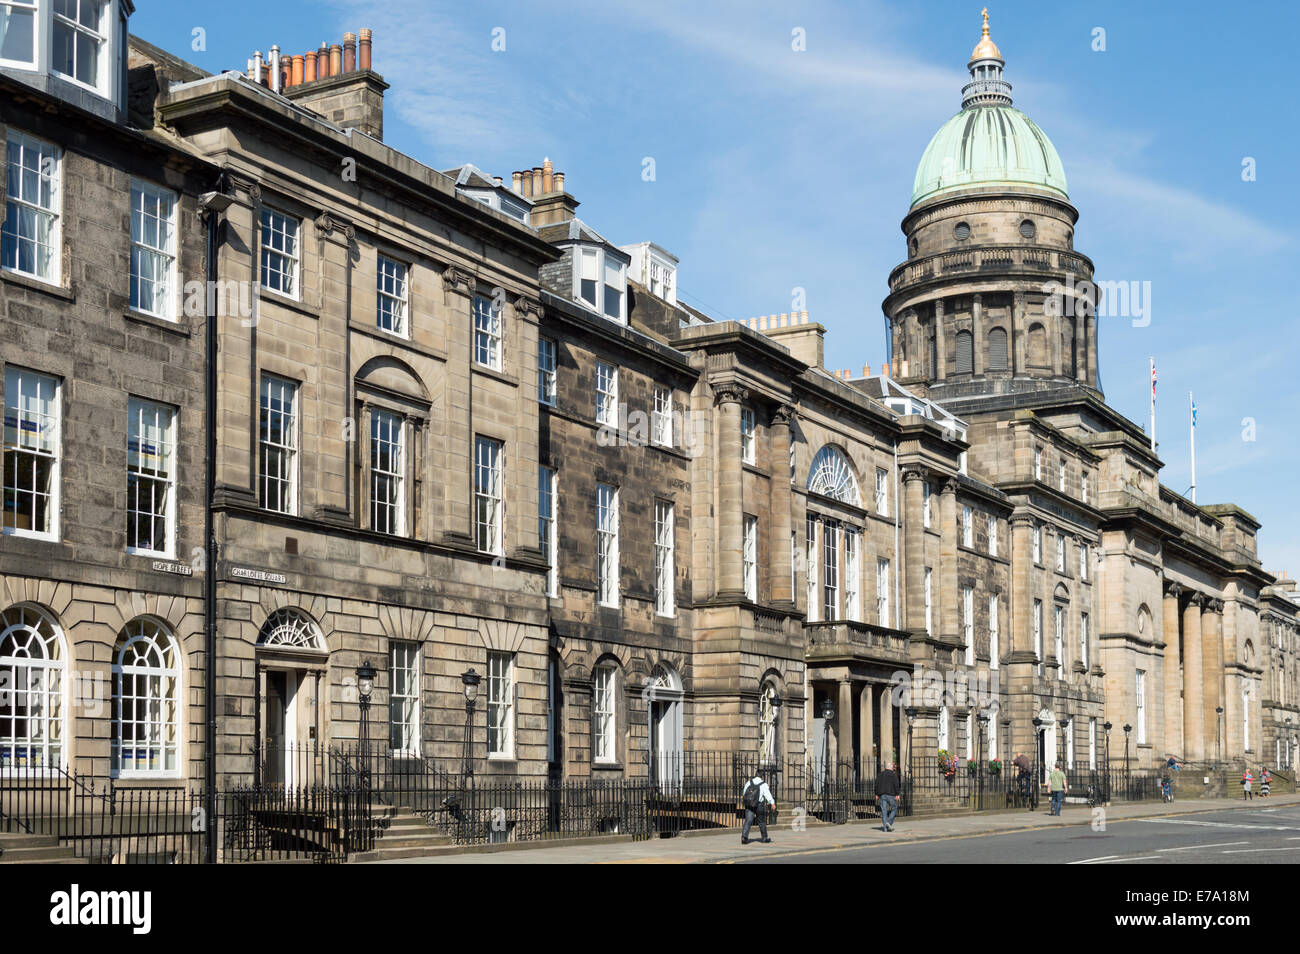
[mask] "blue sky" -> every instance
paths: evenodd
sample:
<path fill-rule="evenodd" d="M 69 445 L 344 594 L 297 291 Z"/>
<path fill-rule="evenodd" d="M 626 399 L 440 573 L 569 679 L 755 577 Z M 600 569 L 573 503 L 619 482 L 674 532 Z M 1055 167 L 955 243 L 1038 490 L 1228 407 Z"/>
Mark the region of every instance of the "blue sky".
<path fill-rule="evenodd" d="M 386 141 L 440 170 L 469 161 L 498 176 L 551 158 L 582 205 L 578 214 L 616 243 L 652 240 L 680 256 L 679 286 L 686 299 L 721 318 L 788 312 L 793 288 L 805 288 L 810 317 L 827 326 L 829 364 L 859 370 L 886 357 L 881 306 L 890 269 L 906 256 L 898 222 L 907 211 L 916 164 L 932 133 L 959 108 L 966 60 L 979 37 L 981 0 L 966 2 L 562 2 L 535 3 L 348 0 L 193 3 L 138 0 L 132 31 L 209 69 L 242 68 L 254 49 L 308 50 L 368 25 L 375 33 L 374 67 L 387 78 Z M 1152 283 L 1150 325 L 1115 318 L 1102 321 L 1100 366 L 1108 402 L 1137 422 L 1148 420 L 1148 355 L 1157 358 L 1160 396 L 1157 431 L 1165 483 L 1180 493 L 1189 487 L 1187 391 L 1196 391 L 1199 501 L 1234 501 L 1265 522 L 1259 543 L 1265 568 L 1300 573 L 1300 509 L 1293 494 L 1300 450 L 1292 411 L 1300 401 L 1300 350 L 1293 332 L 1297 199 L 1294 53 L 1300 5 L 1279 1 L 1234 8 L 1215 3 L 1111 2 L 1065 5 L 992 0 L 990 32 L 1005 56 L 1016 103 L 1048 133 L 1061 154 L 1080 219 L 1075 245 L 1096 262 L 1098 278 Z M 206 30 L 206 51 L 191 51 L 193 28 Z M 1242 181 L 1244 158 L 1255 159 L 1256 180 Z M 644 158 L 655 159 L 655 181 L 641 178 Z M 504 28 L 505 51 L 492 50 L 495 28 Z M 791 49 L 795 28 L 806 36 L 806 50 Z M 1105 30 L 1105 52 L 1093 50 L 1097 27 Z M 1243 440 L 1244 418 L 1254 421 L 1254 440 Z"/>

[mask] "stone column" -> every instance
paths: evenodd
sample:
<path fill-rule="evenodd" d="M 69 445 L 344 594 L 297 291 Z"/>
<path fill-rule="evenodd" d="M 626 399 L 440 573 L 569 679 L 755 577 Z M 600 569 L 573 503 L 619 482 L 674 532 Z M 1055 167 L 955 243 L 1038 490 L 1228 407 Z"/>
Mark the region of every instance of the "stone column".
<path fill-rule="evenodd" d="M 893 742 L 895 710 L 891 688 L 886 685 L 880 694 L 881 754 L 882 761 L 891 759 L 899 763 L 901 772 L 904 768 L 902 747 L 906 739 L 900 736 L 900 747 L 896 749 Z"/>
<path fill-rule="evenodd" d="M 357 456 L 360 471 L 357 483 L 358 505 L 358 526 L 367 529 L 373 529 L 371 493 L 372 489 L 371 484 L 372 414 L 373 408 L 367 401 L 361 400 L 359 410 L 356 437 L 358 451 Z"/>
<path fill-rule="evenodd" d="M 842 762 L 852 762 L 854 757 L 852 728 L 853 724 L 853 702 L 852 695 L 853 685 L 850 679 L 845 678 L 838 681 L 838 697 L 836 709 L 836 735 L 837 743 L 836 760 Z"/>
<path fill-rule="evenodd" d="M 942 381 L 946 376 L 946 343 L 944 327 L 944 299 L 937 299 L 934 303 L 934 321 L 937 359 L 936 360 L 935 379 Z"/>
<path fill-rule="evenodd" d="M 788 464 L 791 442 L 791 431 L 794 409 L 784 404 L 772 414 L 771 426 L 773 465 L 770 486 L 770 532 L 768 552 L 771 556 L 772 575 L 769 590 L 773 601 L 794 603 L 795 597 L 792 575 L 792 512 L 793 500 Z"/>
<path fill-rule="evenodd" d="M 735 385 L 719 385 L 714 388 L 718 435 L 718 494 L 719 510 L 718 594 L 737 596 L 744 595 L 743 564 L 743 465 L 741 431 L 741 403 L 748 396 L 745 389 Z"/>
<path fill-rule="evenodd" d="M 1202 653 L 1203 673 L 1204 740 L 1207 756 L 1217 759 L 1227 754 L 1226 733 L 1220 734 L 1225 725 L 1221 723 L 1216 708 L 1228 709 L 1223 693 L 1224 676 L 1222 630 L 1222 612 L 1224 604 L 1222 600 L 1212 598 L 1206 600 L 1202 617 L 1203 649 Z"/>
<path fill-rule="evenodd" d="M 1196 761 L 1204 760 L 1207 755 L 1204 742 L 1204 709 L 1202 607 L 1205 597 L 1195 592 L 1189 600 L 1183 612 L 1184 650 L 1185 654 L 1183 687 L 1184 693 L 1184 743 L 1187 758 Z"/>
<path fill-rule="evenodd" d="M 1090 364 L 1087 352 L 1087 336 L 1086 331 L 1089 320 L 1086 311 L 1080 315 L 1076 306 L 1075 329 L 1075 350 L 1076 356 L 1075 379 L 1081 383 L 1086 383 Z"/>
<path fill-rule="evenodd" d="M 922 515 L 925 472 L 919 467 L 909 467 L 903 470 L 904 494 L 904 510 L 903 515 L 905 534 L 904 544 L 905 562 L 897 571 L 906 573 L 903 581 L 905 602 L 904 627 L 912 633 L 923 633 L 925 628 L 924 587 L 924 569 L 925 565 L 924 534 Z"/>
<path fill-rule="evenodd" d="M 876 772 L 876 761 L 880 756 L 873 745 L 875 717 L 874 713 L 875 697 L 875 686 L 871 683 L 863 683 L 859 697 L 859 706 L 860 771 L 863 776 L 868 776 Z"/>
<path fill-rule="evenodd" d="M 940 636 L 956 639 L 959 633 L 958 608 L 960 596 L 958 588 L 957 539 L 957 505 L 956 501 L 957 481 L 949 478 L 944 484 L 941 497 L 941 551 L 937 577 L 939 586 L 935 587 L 932 578 L 932 596 L 942 594 L 939 604 L 938 627 Z"/>
<path fill-rule="evenodd" d="M 1086 320 L 1087 326 L 1087 339 L 1088 373 L 1086 379 L 1092 386 L 1097 386 L 1097 378 L 1095 373 L 1097 357 L 1097 327 L 1095 309 L 1091 306 Z"/>
<path fill-rule="evenodd" d="M 1164 648 L 1164 680 L 1165 744 L 1170 753 L 1185 757 L 1183 740 L 1181 655 L 1179 644 L 1179 599 L 1182 589 L 1177 583 L 1168 583 L 1165 588 L 1162 611 L 1162 624 Z"/>
<path fill-rule="evenodd" d="M 982 320 L 982 296 L 979 292 L 973 295 L 972 318 L 973 371 L 977 376 L 985 371 L 985 362 L 984 358 L 986 343 Z"/>

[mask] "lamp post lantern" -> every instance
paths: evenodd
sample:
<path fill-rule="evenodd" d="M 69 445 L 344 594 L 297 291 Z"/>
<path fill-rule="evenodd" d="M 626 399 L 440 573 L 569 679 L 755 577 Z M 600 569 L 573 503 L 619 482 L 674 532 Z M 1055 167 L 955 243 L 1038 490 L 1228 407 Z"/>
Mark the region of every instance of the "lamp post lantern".
<path fill-rule="evenodd" d="M 369 713 L 374 685 L 377 672 L 367 658 L 355 671 L 358 690 L 358 700 L 360 712 L 360 734 L 361 760 L 364 772 L 369 776 L 369 760 L 368 756 L 369 740 Z"/>
<path fill-rule="evenodd" d="M 1130 735 L 1132 728 L 1131 724 L 1126 723 L 1123 727 L 1125 735 L 1125 758 L 1124 762 L 1126 793 L 1130 787 L 1131 777 L 1131 772 L 1129 760 L 1129 745 Z"/>
<path fill-rule="evenodd" d="M 1222 706 L 1218 706 L 1215 710 L 1216 714 L 1216 767 L 1222 760 L 1222 718 L 1224 710 Z"/>
<path fill-rule="evenodd" d="M 829 771 L 830 759 L 829 736 L 831 723 L 835 715 L 835 709 L 828 693 L 823 699 L 821 710 L 821 715 L 823 722 L 823 764 L 822 783 L 823 805 L 823 820 L 829 821 L 830 775 Z"/>
<path fill-rule="evenodd" d="M 914 778 L 913 743 L 913 734 L 914 724 L 917 714 L 917 710 L 915 706 L 906 706 L 904 711 L 908 724 L 907 737 L 908 759 L 908 772 L 909 778 Z"/>
<path fill-rule="evenodd" d="M 983 809 L 984 756 L 984 739 L 988 729 L 990 718 L 986 710 L 977 711 L 976 719 L 978 724 L 977 751 L 978 790 L 977 805 L 979 810 Z"/>
<path fill-rule="evenodd" d="M 478 691 L 482 676 L 472 667 L 460 675 L 465 700 L 466 718 L 463 764 L 463 777 L 466 784 L 472 780 L 473 772 L 473 714 L 475 710 Z"/>
<path fill-rule="evenodd" d="M 1103 793 L 1103 801 L 1109 802 L 1110 769 L 1109 760 L 1109 736 L 1113 725 L 1110 721 L 1103 722 L 1103 728 L 1105 733 L 1104 742 L 1105 776 L 1105 790 Z"/>

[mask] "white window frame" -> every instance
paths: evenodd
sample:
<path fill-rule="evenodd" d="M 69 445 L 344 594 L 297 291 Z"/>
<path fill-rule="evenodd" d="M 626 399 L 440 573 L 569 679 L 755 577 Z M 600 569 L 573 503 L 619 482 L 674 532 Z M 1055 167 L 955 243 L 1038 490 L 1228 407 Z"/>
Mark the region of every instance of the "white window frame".
<path fill-rule="evenodd" d="M 1033 616 L 1032 621 L 1033 631 L 1034 651 L 1036 656 L 1035 675 L 1043 676 L 1044 666 L 1043 623 L 1043 603 L 1041 599 L 1034 599 L 1033 604 Z"/>
<path fill-rule="evenodd" d="M 846 526 L 844 533 L 844 594 L 845 618 L 852 621 L 861 621 L 860 572 L 861 535 L 858 529 Z"/>
<path fill-rule="evenodd" d="M 755 412 L 752 408 L 742 407 L 740 413 L 740 422 L 742 462 L 751 465 L 755 464 L 756 460 L 755 440 L 756 422 Z"/>
<path fill-rule="evenodd" d="M 990 556 L 998 556 L 998 522 L 995 514 L 990 514 L 987 518 L 988 552 Z"/>
<path fill-rule="evenodd" d="M 31 59 L 14 59 L 0 58 L 0 66 L 26 70 L 35 70 L 43 57 L 42 45 L 45 41 L 44 31 L 45 11 L 39 8 L 39 0 L 3 0 L 0 5 L 9 16 L 13 16 L 15 12 L 22 12 L 31 18 Z"/>
<path fill-rule="evenodd" d="M 130 254 L 129 307 L 134 311 L 169 320 L 176 320 L 177 284 L 177 195 L 173 191 L 143 180 L 132 178 L 130 195 Z M 154 308 L 143 305 L 143 291 L 146 286 L 153 288 Z M 152 221 L 153 241 L 148 240 L 145 224 Z"/>
<path fill-rule="evenodd" d="M 671 500 L 655 499 L 655 524 L 655 607 L 657 616 L 675 617 L 675 505 Z"/>
<path fill-rule="evenodd" d="M 153 778 L 180 777 L 184 763 L 181 757 L 182 722 L 181 713 L 185 703 L 179 642 L 168 629 L 146 617 L 138 617 L 127 624 L 119 635 L 112 657 L 112 735 L 110 747 L 110 773 L 115 778 Z M 127 651 L 141 642 L 153 647 L 161 664 L 140 664 L 138 651 L 126 663 Z M 126 742 L 123 726 L 124 720 L 144 732 L 143 744 L 134 734 L 129 768 L 124 758 Z M 125 720 L 124 691 L 128 686 L 133 690 L 130 697 L 137 702 L 131 711 L 144 713 L 142 717 Z M 162 763 L 155 767 L 138 767 L 142 747 L 145 763 L 151 763 L 156 755 Z M 145 656 L 152 654 L 146 645 Z"/>
<path fill-rule="evenodd" d="M 1043 447 L 1035 447 L 1034 452 L 1034 478 L 1037 482 L 1042 480 Z"/>
<path fill-rule="evenodd" d="M 1086 470 L 1081 473 L 1081 498 L 1084 503 L 1088 503 L 1090 496 L 1090 475 Z"/>
<path fill-rule="evenodd" d="M 598 360 L 596 364 L 595 381 L 595 419 L 598 425 L 618 427 L 619 376 L 617 366 Z"/>
<path fill-rule="evenodd" d="M 0 615 L 0 704 L 6 712 L 0 719 L 0 777 L 19 775 L 51 775 L 67 765 L 68 730 L 67 686 L 69 661 L 62 631 L 50 616 L 29 604 L 18 604 L 5 609 Z M 18 698 L 24 699 L 25 718 L 12 719 Z"/>
<path fill-rule="evenodd" d="M 594 723 L 593 758 L 595 762 L 603 764 L 615 763 L 617 759 L 617 713 L 616 700 L 617 672 L 612 665 L 603 664 L 596 667 L 593 690 L 593 711 Z"/>
<path fill-rule="evenodd" d="M 925 618 L 925 630 L 928 636 L 933 634 L 933 600 L 932 577 L 932 568 L 924 567 L 924 596 Z"/>
<path fill-rule="evenodd" d="M 6 508 L 0 514 L 0 532 L 6 535 L 53 541 L 58 540 L 60 535 L 62 440 L 62 379 L 9 364 L 4 371 L 3 452 L 3 476 L 0 480 L 6 499 L 21 493 L 30 495 L 34 517 L 37 498 L 45 498 L 46 529 L 21 528 L 17 526 L 17 511 Z M 37 460 L 48 461 L 48 479 L 44 492 L 36 490 Z M 20 480 L 19 465 L 30 472 L 30 491 Z M 28 393 L 35 399 L 35 408 L 26 407 Z"/>
<path fill-rule="evenodd" d="M 1090 549 L 1089 545 L 1086 541 L 1079 544 L 1079 553 L 1080 579 L 1084 581 L 1089 581 L 1089 569 Z"/>
<path fill-rule="evenodd" d="M 471 302 L 474 320 L 474 338 L 473 359 L 475 364 L 493 371 L 502 372 L 504 365 L 504 306 L 498 307 L 496 299 L 476 294 Z"/>
<path fill-rule="evenodd" d="M 875 481 L 875 505 L 876 515 L 889 517 L 888 480 L 888 471 L 877 467 Z"/>
<path fill-rule="evenodd" d="M 1065 630 L 1065 607 L 1058 603 L 1053 603 L 1054 614 L 1053 618 L 1054 632 L 1055 653 L 1058 664 L 1058 679 L 1064 680 L 1066 676 L 1065 641 L 1066 637 Z"/>
<path fill-rule="evenodd" d="M 973 509 L 968 505 L 963 505 L 962 518 L 962 545 L 968 548 L 973 547 Z"/>
<path fill-rule="evenodd" d="M 514 758 L 515 666 L 515 657 L 513 653 L 489 651 L 488 655 L 487 702 L 488 734 L 488 756 L 490 760 Z"/>
<path fill-rule="evenodd" d="M 475 437 L 475 456 L 474 460 L 475 476 L 475 541 L 478 552 L 499 555 L 504 553 L 504 532 L 505 514 L 504 495 L 505 447 L 503 441 L 480 435 Z"/>
<path fill-rule="evenodd" d="M 537 396 L 539 403 L 552 407 L 556 406 L 557 394 L 557 346 L 555 340 L 545 337 L 540 337 L 538 345 L 538 387 Z"/>
<path fill-rule="evenodd" d="M 972 666 L 975 662 L 974 627 L 974 604 L 973 600 L 974 590 L 970 587 L 964 587 L 962 595 L 963 625 L 963 636 L 965 648 L 965 665 Z"/>
<path fill-rule="evenodd" d="M 391 640 L 389 646 L 389 712 L 390 750 L 393 754 L 418 757 L 421 749 L 420 740 L 421 653 L 419 643 L 405 640 Z"/>
<path fill-rule="evenodd" d="M 1080 661 L 1084 667 L 1085 671 L 1089 668 L 1091 663 L 1090 644 L 1090 622 L 1089 613 L 1080 613 L 1079 632 L 1078 639 L 1079 643 Z"/>
<path fill-rule="evenodd" d="M 999 667 L 999 656 L 1000 652 L 999 639 L 999 599 L 997 595 L 991 595 L 989 599 L 989 622 L 988 626 L 989 640 L 989 668 L 996 671 Z"/>
<path fill-rule="evenodd" d="M 672 389 L 656 386 L 654 390 L 651 426 L 651 440 L 656 446 L 670 447 L 674 444 L 672 406 Z"/>
<path fill-rule="evenodd" d="M 547 596 L 558 597 L 558 514 L 558 473 L 556 469 L 543 465 L 539 465 L 539 506 L 538 511 L 539 533 L 539 547 L 549 565 L 547 576 Z"/>
<path fill-rule="evenodd" d="M 62 285 L 62 178 L 63 164 L 62 149 L 56 145 L 11 128 L 6 131 L 5 218 L 3 228 L 3 256 L 0 260 L 0 270 L 28 277 L 57 287 Z M 47 244 L 36 246 L 37 229 L 30 238 L 23 237 L 37 248 L 47 247 L 49 256 L 47 274 L 38 267 L 32 270 L 21 268 L 16 244 L 19 240 L 14 230 L 21 212 L 28 212 L 34 221 L 47 220 L 49 224 Z M 11 180 L 18 183 L 18 195 L 11 194 L 8 187 Z M 24 188 L 24 182 L 35 185 L 35 195 L 29 195 Z M 28 152 L 35 152 L 35 166 L 27 163 Z M 10 166 L 28 170 L 29 176 L 19 171 L 10 173 Z M 12 251 L 14 264 L 8 263 Z M 34 259 L 39 263 L 39 257 L 33 252 Z"/>
<path fill-rule="evenodd" d="M 881 557 L 877 560 L 877 614 L 878 624 L 884 627 L 891 627 L 889 584 L 890 568 L 890 559 Z"/>
<path fill-rule="evenodd" d="M 607 249 L 597 247 L 577 246 L 574 253 L 573 299 L 606 318 L 624 325 L 627 321 L 627 265 L 618 259 Z M 607 292 L 612 287 L 619 295 L 618 314 L 610 314 L 608 309 Z M 584 280 L 593 282 L 593 298 L 588 298 L 583 294 L 582 285 Z M 592 277 L 585 278 L 587 261 L 592 263 Z M 611 268 L 614 272 L 615 285 L 609 285 Z"/>
<path fill-rule="evenodd" d="M 409 268 L 407 264 L 382 253 L 376 253 L 376 324 L 379 329 L 398 337 L 409 338 Z"/>
<path fill-rule="evenodd" d="M 806 613 L 808 622 L 818 621 L 818 609 L 820 605 L 818 540 L 818 520 L 808 516 L 806 523 Z"/>
<path fill-rule="evenodd" d="M 406 461 L 405 420 L 400 414 L 377 408 L 371 410 L 369 495 L 370 505 L 370 530 L 394 536 L 403 536 L 406 532 L 406 488 L 405 475 Z M 388 488 L 388 493 L 380 494 L 380 486 Z"/>
<path fill-rule="evenodd" d="M 261 288 L 296 301 L 301 300 L 301 219 L 264 204 L 260 214 L 260 243 L 259 272 Z M 272 276 L 277 276 L 273 284 Z"/>
<path fill-rule="evenodd" d="M 1097 719 L 1090 716 L 1088 726 L 1088 735 L 1089 769 L 1097 769 Z"/>
<path fill-rule="evenodd" d="M 1059 462 L 1058 469 L 1058 490 L 1062 492 L 1066 492 L 1067 480 L 1067 462 L 1063 459 Z"/>
<path fill-rule="evenodd" d="M 1032 555 L 1033 563 L 1037 565 L 1042 565 L 1042 530 L 1040 525 L 1035 522 L 1033 526 L 1032 537 Z"/>
<path fill-rule="evenodd" d="M 596 503 L 597 559 L 597 599 L 602 606 L 617 607 L 620 599 L 619 554 L 620 539 L 619 516 L 619 488 L 611 484 L 597 483 Z"/>
<path fill-rule="evenodd" d="M 922 481 L 923 493 L 923 506 L 922 510 L 923 520 L 923 528 L 929 529 L 931 527 L 932 517 L 931 503 L 932 489 L 929 481 Z"/>
<path fill-rule="evenodd" d="M 1065 542 L 1065 534 L 1058 532 L 1056 536 L 1056 569 L 1057 573 L 1064 574 L 1066 570 Z"/>
<path fill-rule="evenodd" d="M 1135 673 L 1135 714 L 1136 744 L 1141 745 L 1146 744 L 1146 720 L 1145 677 L 1147 673 L 1139 668 Z"/>
<path fill-rule="evenodd" d="M 261 377 L 259 407 L 258 495 L 260 508 L 273 512 L 296 514 L 298 509 L 299 386 L 297 382 L 264 372 Z M 270 495 L 267 491 L 273 482 L 280 490 L 280 500 L 288 503 L 278 507 L 269 506 Z M 271 421 L 277 418 L 280 422 L 281 441 L 269 440 L 267 436 Z M 272 474 L 268 468 L 272 456 L 281 463 L 277 474 Z M 279 401 L 279 409 L 274 411 L 268 402 L 273 399 Z M 288 411 L 284 410 L 286 394 L 289 398 Z"/>
<path fill-rule="evenodd" d="M 751 515 L 743 515 L 743 534 L 742 565 L 745 593 L 746 597 L 752 602 L 758 602 L 758 517 Z"/>
<path fill-rule="evenodd" d="M 174 553 L 178 459 L 177 455 L 176 410 L 170 406 L 133 397 L 128 400 L 127 465 L 127 553 L 167 557 Z M 163 546 L 159 548 L 131 544 L 134 529 L 138 529 L 142 518 L 150 528 L 149 540 L 156 539 L 158 521 L 162 524 Z M 152 503 L 147 511 L 137 507 L 144 493 Z M 153 467 L 143 466 L 147 461 L 155 462 Z"/>
<path fill-rule="evenodd" d="M 78 15 L 70 18 L 53 9 L 53 2 L 49 0 L 51 10 L 50 31 L 50 73 L 80 87 L 91 90 L 102 96 L 107 96 L 112 86 L 112 72 L 116 67 L 113 44 L 116 26 L 112 19 L 115 5 L 107 0 L 74 0 L 78 5 Z M 73 38 L 77 45 L 84 41 L 94 44 L 96 49 L 95 69 L 96 75 L 93 83 L 75 75 L 78 60 L 74 46 L 73 61 L 73 73 L 66 73 L 54 67 L 54 47 L 60 27 L 71 32 Z M 80 12 L 82 6 L 88 4 L 97 8 L 99 13 L 98 27 L 94 28 L 82 22 Z"/>

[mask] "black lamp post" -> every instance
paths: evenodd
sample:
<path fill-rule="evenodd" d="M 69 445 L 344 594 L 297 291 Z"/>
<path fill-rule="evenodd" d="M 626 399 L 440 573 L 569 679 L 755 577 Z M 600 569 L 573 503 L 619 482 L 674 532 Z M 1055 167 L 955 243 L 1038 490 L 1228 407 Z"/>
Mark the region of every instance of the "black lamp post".
<path fill-rule="evenodd" d="M 983 809 L 984 756 L 984 739 L 990 720 L 986 710 L 979 710 L 975 716 L 978 724 L 977 753 L 978 787 L 977 804 L 979 810 Z"/>
<path fill-rule="evenodd" d="M 1067 771 L 1069 770 L 1068 749 L 1067 743 L 1070 724 L 1067 712 L 1059 721 L 1061 732 L 1060 737 L 1061 741 L 1057 757 L 1057 761 L 1061 763 Z"/>
<path fill-rule="evenodd" d="M 829 738 L 830 726 L 835 714 L 834 706 L 828 693 L 823 699 L 821 710 L 821 715 L 823 722 L 823 772 L 822 783 L 823 805 L 823 820 L 829 821 L 829 806 L 830 784 L 829 768 L 830 758 Z"/>
<path fill-rule="evenodd" d="M 1105 746 L 1104 750 L 1105 768 L 1105 791 L 1103 794 L 1103 800 L 1109 802 L 1110 769 L 1109 760 L 1109 734 L 1114 725 L 1107 720 L 1103 725 L 1105 736 Z"/>
<path fill-rule="evenodd" d="M 1035 731 L 1034 763 L 1035 767 L 1031 790 L 1031 802 L 1036 803 L 1036 798 L 1042 779 L 1039 755 L 1040 749 L 1046 749 L 1042 737 L 1044 721 L 1039 717 L 1035 717 L 1032 721 Z"/>
<path fill-rule="evenodd" d="M 1122 727 L 1125 734 L 1125 761 L 1124 759 L 1126 791 L 1130 788 L 1131 774 L 1129 759 L 1129 741 L 1132 728 L 1131 724 L 1126 724 Z"/>
<path fill-rule="evenodd" d="M 472 781 L 473 771 L 473 714 L 475 710 L 478 688 L 482 677 L 471 667 L 461 675 L 466 711 L 466 725 L 464 741 L 463 776 L 466 785 Z"/>
<path fill-rule="evenodd" d="M 913 743 L 913 732 L 914 724 L 917 714 L 917 710 L 915 706 L 908 706 L 903 710 L 908 722 L 907 740 L 908 752 L 908 772 L 909 778 L 914 778 Z"/>
<path fill-rule="evenodd" d="M 1222 717 L 1224 710 L 1221 705 L 1215 708 L 1216 714 L 1216 767 L 1222 760 Z"/>
<path fill-rule="evenodd" d="M 369 739 L 369 730 L 368 726 L 371 697 L 377 672 L 367 658 L 355 671 L 359 696 L 359 703 L 361 722 L 360 727 L 361 759 L 364 772 L 369 775 L 369 759 L 368 755 Z"/>

